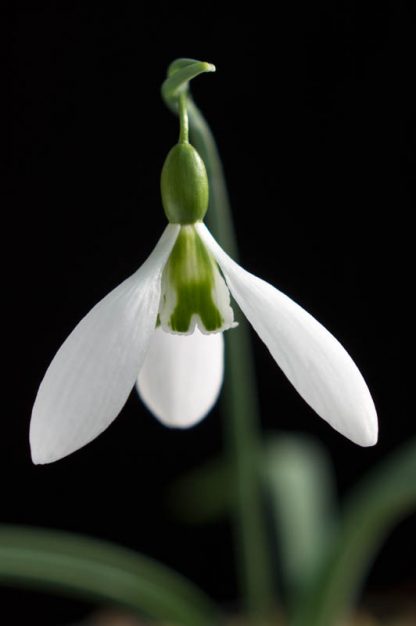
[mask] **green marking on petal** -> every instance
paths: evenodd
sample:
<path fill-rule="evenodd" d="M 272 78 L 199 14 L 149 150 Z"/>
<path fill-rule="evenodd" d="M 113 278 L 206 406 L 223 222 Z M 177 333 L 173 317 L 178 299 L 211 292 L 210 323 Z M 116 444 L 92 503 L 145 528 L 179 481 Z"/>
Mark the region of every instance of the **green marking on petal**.
<path fill-rule="evenodd" d="M 163 272 L 162 281 L 162 292 L 159 313 L 160 323 L 165 330 L 175 333 L 192 333 L 197 323 L 202 332 L 208 333 L 221 331 L 234 325 L 233 320 L 233 312 L 229 303 L 229 293 L 215 261 L 203 243 L 193 225 L 183 225 L 181 229 L 173 249 Z"/>

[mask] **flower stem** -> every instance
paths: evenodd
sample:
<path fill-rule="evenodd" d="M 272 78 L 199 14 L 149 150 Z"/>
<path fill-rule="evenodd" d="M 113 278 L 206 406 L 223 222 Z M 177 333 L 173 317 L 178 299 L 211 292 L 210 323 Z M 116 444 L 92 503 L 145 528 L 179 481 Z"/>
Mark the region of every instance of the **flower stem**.
<path fill-rule="evenodd" d="M 239 316 L 239 329 L 225 333 L 227 344 L 227 375 L 225 383 L 225 397 L 227 412 L 225 423 L 225 441 L 236 488 L 236 505 L 234 511 L 235 547 L 240 584 L 252 624 L 265 623 L 264 619 L 269 618 L 276 603 L 273 577 L 261 491 L 260 462 L 261 447 L 259 411 L 256 400 L 257 396 L 248 328 L 245 319 Z M 192 142 L 205 163 L 210 184 L 210 196 L 209 225 L 220 244 L 230 255 L 237 259 L 237 248 L 232 218 L 221 160 L 210 128 L 188 92 L 188 82 L 202 73 L 215 71 L 215 65 L 190 59 L 177 59 L 168 67 L 168 76 L 162 86 L 162 97 L 169 108 L 181 116 L 181 94 L 185 91 L 187 98 L 185 103 L 189 117 Z"/>
<path fill-rule="evenodd" d="M 233 469 L 237 495 L 234 520 L 236 543 L 236 554 L 241 585 L 247 604 L 247 609 L 254 620 L 270 615 L 275 599 L 272 571 L 268 547 L 262 499 L 259 469 L 260 442 L 259 417 L 255 379 L 248 326 L 244 318 L 240 317 L 238 330 L 226 332 L 227 348 L 227 360 L 225 390 L 227 417 L 225 421 L 225 442 Z M 210 197 L 209 224 L 221 246 L 237 259 L 237 247 L 227 190 L 221 162 L 214 138 L 206 121 L 190 97 L 187 104 L 190 121 L 192 141 L 206 165 L 210 184 Z"/>
<path fill-rule="evenodd" d="M 178 101 L 178 113 L 180 122 L 180 126 L 179 143 L 189 143 L 189 124 L 187 106 L 186 102 L 187 98 L 187 94 L 184 90 L 179 96 Z"/>

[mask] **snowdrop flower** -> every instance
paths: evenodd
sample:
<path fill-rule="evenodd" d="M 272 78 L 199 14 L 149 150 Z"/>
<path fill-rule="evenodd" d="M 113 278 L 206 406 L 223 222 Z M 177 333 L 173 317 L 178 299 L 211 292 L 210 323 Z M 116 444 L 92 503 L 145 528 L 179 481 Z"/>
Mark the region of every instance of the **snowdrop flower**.
<path fill-rule="evenodd" d="M 196 424 L 209 412 L 217 399 L 223 380 L 223 332 L 236 326 L 230 302 L 230 293 L 295 389 L 318 414 L 338 431 L 361 446 L 374 445 L 377 439 L 377 417 L 371 397 L 363 377 L 347 352 L 326 329 L 294 301 L 266 282 L 243 269 L 222 250 L 202 221 L 208 206 L 208 182 L 204 164 L 195 149 L 185 140 L 175 145 L 166 159 L 161 178 L 162 201 L 169 223 L 152 253 L 139 269 L 100 301 L 77 326 L 54 357 L 39 388 L 32 415 L 30 434 L 32 458 L 35 463 L 48 463 L 64 457 L 85 445 L 107 428 L 120 412 L 135 384 L 142 399 L 155 417 L 168 426 L 183 428 Z"/>

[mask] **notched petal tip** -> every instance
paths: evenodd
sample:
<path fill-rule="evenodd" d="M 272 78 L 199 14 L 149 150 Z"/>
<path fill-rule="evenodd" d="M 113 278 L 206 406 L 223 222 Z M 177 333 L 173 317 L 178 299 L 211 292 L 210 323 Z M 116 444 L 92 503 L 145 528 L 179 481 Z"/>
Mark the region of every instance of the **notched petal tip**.
<path fill-rule="evenodd" d="M 31 459 L 33 464 L 36 465 L 42 465 L 47 464 L 60 459 L 51 459 L 43 458 L 41 454 L 37 451 L 36 452 L 32 446 L 31 447 Z"/>
<path fill-rule="evenodd" d="M 31 459 L 34 465 L 47 465 L 63 459 L 82 448 L 92 441 L 105 430 L 107 425 L 103 424 L 87 436 L 86 432 L 76 433 L 75 438 L 72 433 L 68 433 L 63 423 L 60 429 L 52 428 L 46 430 L 44 415 L 36 416 L 36 405 L 32 415 L 29 437 Z"/>
<path fill-rule="evenodd" d="M 369 415 L 363 417 L 357 422 L 362 426 L 362 430 L 358 433 L 356 435 L 355 443 L 363 447 L 371 447 L 377 444 L 378 440 L 378 421 L 377 414 L 375 408 L 374 408 L 373 412 Z"/>
<path fill-rule="evenodd" d="M 375 435 L 374 435 L 365 439 L 360 445 L 363 447 L 371 447 L 377 444 L 378 442 L 378 434 L 377 434 Z"/>
<path fill-rule="evenodd" d="M 30 440 L 31 458 L 33 465 L 46 465 L 62 459 L 72 453 L 70 451 L 61 451 L 59 452 L 55 451 L 54 453 L 49 449 L 44 450 L 42 446 Z"/>

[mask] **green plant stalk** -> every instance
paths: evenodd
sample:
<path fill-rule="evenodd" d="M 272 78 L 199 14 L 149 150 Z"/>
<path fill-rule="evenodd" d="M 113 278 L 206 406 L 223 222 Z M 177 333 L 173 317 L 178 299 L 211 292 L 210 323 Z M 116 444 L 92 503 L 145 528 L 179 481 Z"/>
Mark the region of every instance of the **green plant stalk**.
<path fill-rule="evenodd" d="M 220 619 L 216 608 L 202 592 L 176 573 L 152 560 L 126 549 L 104 542 L 62 532 L 12 526 L 0 526 L 0 582 L 10 585 L 44 590 L 48 589 L 59 593 L 89 600 L 98 600 L 105 603 L 123 607 L 140 617 L 144 615 L 161 622 L 181 626 L 211 626 L 220 624 Z"/>
<path fill-rule="evenodd" d="M 236 542 L 236 557 L 241 589 L 247 605 L 247 610 L 254 621 L 269 616 L 276 602 L 262 502 L 260 467 L 260 453 L 261 447 L 256 387 L 248 326 L 244 318 L 239 314 L 239 329 L 225 334 L 227 343 L 226 360 L 225 398 L 226 413 L 225 428 L 225 442 L 231 462 L 236 494 L 234 512 L 234 519 Z M 188 94 L 187 104 L 192 142 L 205 163 L 210 184 L 210 201 L 208 217 L 210 227 L 222 247 L 236 260 L 238 255 L 230 207 L 221 160 L 211 131 L 202 114 Z M 184 90 L 187 85 L 177 77 L 185 70 L 188 77 L 191 72 L 189 66 L 174 72 L 175 64 L 179 69 L 187 60 L 181 60 L 170 65 L 171 78 L 168 78 L 162 91 L 163 96 L 170 109 L 177 112 L 177 92 L 166 88 L 168 81 L 176 80 L 175 88 Z M 203 64 L 210 69 L 200 71 L 212 71 L 212 65 Z M 195 72 L 199 65 L 195 61 Z"/>
<path fill-rule="evenodd" d="M 346 503 L 339 533 L 332 544 L 323 562 L 311 578 L 306 592 L 298 597 L 293 608 L 290 626 L 332 626 L 339 623 L 354 604 L 364 578 L 376 554 L 392 528 L 403 518 L 416 508 L 416 439 L 407 444 L 376 468 L 353 492 Z"/>
<path fill-rule="evenodd" d="M 260 422 L 249 330 L 245 319 L 240 313 L 238 317 L 239 329 L 225 334 L 226 340 L 225 418 L 224 422 L 225 442 L 232 465 L 236 494 L 234 511 L 237 542 L 237 560 L 241 574 L 241 586 L 248 603 L 248 609 L 253 616 L 269 614 L 274 602 L 273 582 L 262 503 L 260 464 L 261 443 L 259 426 Z M 188 103 L 192 141 L 206 165 L 210 182 L 210 207 L 207 215 L 210 227 L 222 247 L 236 259 L 238 255 L 227 192 L 220 158 L 211 131 L 193 101 Z"/>

